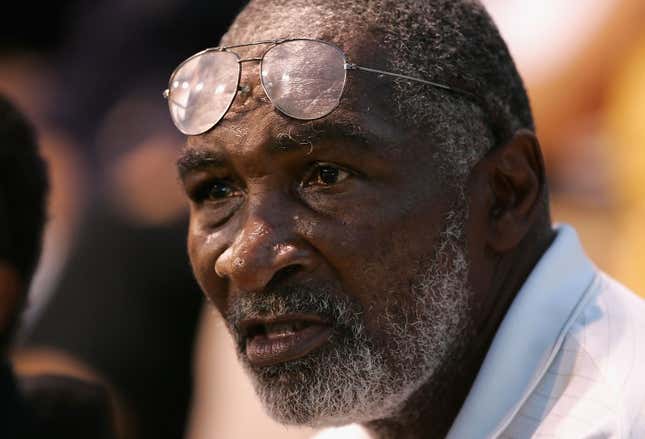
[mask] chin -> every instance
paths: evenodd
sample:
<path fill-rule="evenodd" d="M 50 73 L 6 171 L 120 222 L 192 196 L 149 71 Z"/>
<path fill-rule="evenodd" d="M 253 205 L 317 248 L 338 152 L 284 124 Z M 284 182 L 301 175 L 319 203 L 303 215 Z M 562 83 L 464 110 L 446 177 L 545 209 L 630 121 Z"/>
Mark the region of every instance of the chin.
<path fill-rule="evenodd" d="M 396 416 L 412 393 L 423 384 L 420 380 L 409 381 L 410 377 L 387 362 L 384 357 L 366 341 L 335 335 L 324 347 L 301 358 L 283 363 L 260 367 L 250 365 L 242 352 L 240 358 L 252 380 L 256 392 L 268 414 L 279 423 L 316 428 L 341 426 L 353 423 L 363 423 Z"/>

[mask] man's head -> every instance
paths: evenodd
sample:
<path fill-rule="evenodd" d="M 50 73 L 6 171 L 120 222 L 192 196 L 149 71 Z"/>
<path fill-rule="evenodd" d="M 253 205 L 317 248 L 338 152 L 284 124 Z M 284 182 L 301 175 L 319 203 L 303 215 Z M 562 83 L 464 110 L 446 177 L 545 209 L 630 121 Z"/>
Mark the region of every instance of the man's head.
<path fill-rule="evenodd" d="M 32 127 L 27 121 L 8 100 L 0 95 L 0 336 L 0 349 L 4 349 L 16 321 L 33 273 L 39 257 L 46 214 L 46 197 L 48 185 L 46 167 L 40 156 Z"/>
<path fill-rule="evenodd" d="M 291 119 L 272 108 L 260 85 L 257 64 L 243 63 L 241 81 L 251 91 L 238 94 L 225 118 L 206 134 L 190 137 L 178 168 L 191 201 L 189 252 L 198 282 L 221 313 L 238 344 L 239 354 L 269 411 L 282 422 L 317 426 L 384 419 L 409 410 L 412 396 L 438 387 L 475 345 L 486 343 L 488 318 L 496 319 L 496 306 L 509 268 L 500 262 L 530 236 L 537 236 L 549 227 L 541 159 L 526 94 L 506 47 L 480 3 L 466 0 L 387 1 L 257 0 L 247 5 L 223 39 L 225 45 L 288 37 L 315 38 L 335 43 L 357 64 L 439 82 L 468 92 L 477 98 L 405 80 L 352 71 L 339 108 L 320 120 L 305 122 Z M 243 48 L 244 58 L 261 56 L 264 47 Z"/>

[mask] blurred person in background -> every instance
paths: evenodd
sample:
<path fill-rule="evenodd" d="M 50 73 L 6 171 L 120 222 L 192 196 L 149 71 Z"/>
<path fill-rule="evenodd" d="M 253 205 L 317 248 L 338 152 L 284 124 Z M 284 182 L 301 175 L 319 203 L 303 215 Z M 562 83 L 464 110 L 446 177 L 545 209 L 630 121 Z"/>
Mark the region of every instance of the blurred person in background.
<path fill-rule="evenodd" d="M 645 351 L 637 341 L 644 332 L 645 303 L 592 266 L 568 225 L 551 229 L 542 161 L 526 96 L 503 42 L 478 2 L 410 2 L 391 4 L 253 1 L 240 15 L 222 41 L 230 49 L 207 51 L 183 64 L 173 73 L 166 95 L 177 128 L 190 137 L 178 165 L 192 207 L 188 246 L 197 281 L 223 317 L 266 410 L 283 423 L 316 427 L 361 422 L 374 437 L 529 437 L 540 434 L 572 436 L 644 434 L 641 368 Z M 357 67 L 324 42 L 277 38 L 318 38 L 337 44 L 355 60 L 369 60 L 374 68 Z M 419 98 L 422 79 L 410 84 L 392 79 L 394 68 L 408 80 L 420 71 L 433 80 Z M 456 102 L 477 96 L 467 112 Z M 382 74 L 368 83 L 359 70 Z M 342 100 L 345 69 L 350 70 L 346 95 Z M 427 153 L 426 139 L 441 152 Z M 420 39 L 409 27 L 434 38 Z M 552 376 L 572 377 L 556 384 Z M 606 372 L 621 379 L 606 381 Z M 611 409 L 597 406 L 603 399 Z"/>
<path fill-rule="evenodd" d="M 78 239 L 47 308 L 33 327 L 23 347 L 22 360 L 33 363 L 44 358 L 37 353 L 52 348 L 71 354 L 109 378 L 125 404 L 126 420 L 134 437 L 179 437 L 183 434 L 185 414 L 190 394 L 190 365 L 192 342 L 202 300 L 196 290 L 184 249 L 185 207 L 173 170 L 166 165 L 177 153 L 176 134 L 149 128 L 160 119 L 154 115 L 164 109 L 132 95 L 123 99 L 107 117 L 98 137 L 99 155 L 103 164 L 102 188 L 89 203 L 87 217 L 78 231 Z M 129 121 L 140 118 L 143 113 L 147 116 L 138 123 L 129 125 Z"/>
<path fill-rule="evenodd" d="M 84 438 L 91 437 L 108 439 L 115 437 L 113 410 L 107 391 L 101 384 L 63 375 L 25 376 L 15 377 L 8 359 L 9 343 L 14 334 L 41 251 L 43 232 L 47 216 L 46 201 L 48 189 L 47 168 L 38 151 L 34 133 L 30 125 L 5 97 L 0 95 L 0 421 L 0 434 L 4 439 L 49 437 Z"/>
<path fill-rule="evenodd" d="M 0 251 L 2 280 L 0 284 L 3 288 L 1 297 L 0 324 L 2 353 L 6 354 L 9 340 L 13 335 L 20 313 L 26 300 L 27 290 L 40 256 L 44 226 L 46 221 L 46 197 L 48 185 L 47 169 L 39 154 L 32 128 L 24 118 L 5 97 L 0 95 L 0 214 Z"/>
<path fill-rule="evenodd" d="M 185 253 L 186 208 L 173 168 L 167 164 L 180 142 L 167 114 L 158 104 L 158 87 L 167 80 L 166 66 L 186 56 L 193 40 L 217 39 L 240 4 L 234 2 L 215 8 L 206 0 L 154 2 L 67 1 L 50 11 L 46 21 L 28 32 L 18 26 L 11 38 L 2 38 L 2 44 L 12 44 L 0 58 L 0 87 L 24 105 L 39 127 L 46 153 L 52 164 L 53 221 L 49 224 L 42 269 L 36 276 L 32 297 L 14 356 L 17 370 L 34 374 L 56 371 L 84 374 L 94 371 L 112 384 L 124 408 L 121 419 L 132 436 L 144 438 L 174 438 L 182 436 L 191 392 L 191 358 L 194 334 L 202 301 Z M 1 32 L 13 29 L 10 23 Z"/>

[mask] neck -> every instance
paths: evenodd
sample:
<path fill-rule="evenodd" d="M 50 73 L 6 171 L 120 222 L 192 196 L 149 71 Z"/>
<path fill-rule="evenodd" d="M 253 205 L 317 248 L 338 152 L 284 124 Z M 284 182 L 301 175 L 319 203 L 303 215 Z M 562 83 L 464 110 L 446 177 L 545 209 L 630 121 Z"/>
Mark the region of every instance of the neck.
<path fill-rule="evenodd" d="M 541 238 L 536 241 L 535 237 L 523 240 L 516 250 L 498 258 L 494 264 L 494 275 L 486 290 L 494 293 L 482 292 L 486 299 L 477 312 L 479 316 L 476 320 L 467 339 L 473 340 L 453 354 L 425 385 L 415 392 L 405 405 L 396 415 L 386 419 L 373 421 L 365 425 L 374 439 L 395 439 L 442 438 L 446 436 L 463 404 L 477 375 L 499 326 L 512 302 L 535 265 L 554 239 L 556 233 L 549 228 L 549 232 L 540 234 Z"/>
<path fill-rule="evenodd" d="M 370 432 L 373 439 L 396 439 L 441 438 L 446 436 L 467 395 L 479 368 L 473 366 L 477 361 L 480 365 L 486 352 L 471 352 L 465 356 L 463 361 L 450 361 L 433 375 L 432 380 L 418 390 L 406 403 L 404 408 L 396 415 L 390 418 L 371 422 L 365 426 Z"/>

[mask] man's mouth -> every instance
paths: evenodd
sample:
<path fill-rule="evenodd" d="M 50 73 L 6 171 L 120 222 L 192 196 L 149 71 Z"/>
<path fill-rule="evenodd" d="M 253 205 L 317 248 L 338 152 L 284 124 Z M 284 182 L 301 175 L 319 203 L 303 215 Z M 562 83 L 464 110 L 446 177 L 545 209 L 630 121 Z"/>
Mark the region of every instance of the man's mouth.
<path fill-rule="evenodd" d="M 275 318 L 257 319 L 244 321 L 239 325 L 245 341 L 245 347 L 247 359 L 252 366 L 267 366 L 294 360 L 302 357 L 319 348 L 327 342 L 332 333 L 332 326 L 315 316 L 292 315 Z"/>

